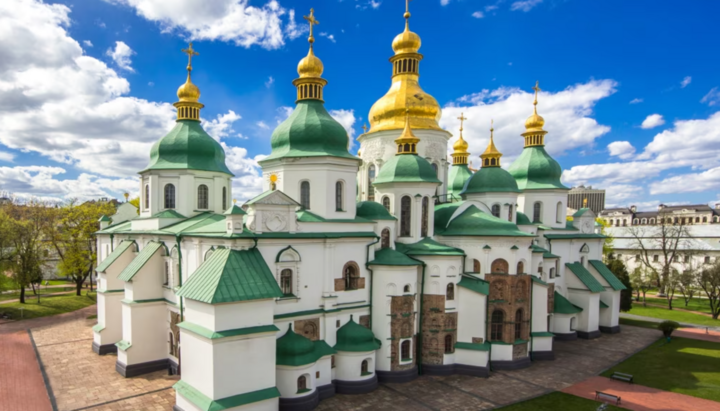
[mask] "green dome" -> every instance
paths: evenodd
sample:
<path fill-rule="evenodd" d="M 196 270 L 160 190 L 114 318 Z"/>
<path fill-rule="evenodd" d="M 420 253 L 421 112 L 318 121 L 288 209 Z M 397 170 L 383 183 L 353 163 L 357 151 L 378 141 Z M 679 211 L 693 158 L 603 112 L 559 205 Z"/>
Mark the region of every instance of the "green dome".
<path fill-rule="evenodd" d="M 184 169 L 220 172 L 233 175 L 225 163 L 225 153 L 221 145 L 205 132 L 198 121 L 190 120 L 179 120 L 171 131 L 153 145 L 150 154 L 150 162 L 144 171 L 153 170 L 167 170 Z"/>
<path fill-rule="evenodd" d="M 295 366 L 308 364 L 316 361 L 315 346 L 311 340 L 303 336 L 296 333 L 292 330 L 292 324 L 290 324 L 287 332 L 276 341 L 276 361 L 278 365 L 288 365 Z"/>
<path fill-rule="evenodd" d="M 524 148 L 521 154 L 512 164 L 507 171 L 516 179 L 519 190 L 536 189 L 569 189 L 560 182 L 562 170 L 559 164 L 545 151 L 544 146 L 533 146 Z"/>
<path fill-rule="evenodd" d="M 449 222 L 446 227 L 438 227 L 438 224 L 435 225 L 436 234 L 446 236 L 533 236 L 522 231 L 513 223 L 504 219 L 495 217 L 482 211 L 472 204 L 460 214 Z"/>
<path fill-rule="evenodd" d="M 352 314 L 350 320 L 344 325 L 337 330 L 337 343 L 333 348 L 338 351 L 361 352 L 373 351 L 380 348 L 381 344 L 379 340 L 377 340 L 371 330 L 354 322 Z"/>
<path fill-rule="evenodd" d="M 509 172 L 499 167 L 483 167 L 472 175 L 461 194 L 500 192 L 520 192 L 517 182 Z"/>
<path fill-rule="evenodd" d="M 389 213 L 384 206 L 379 203 L 372 201 L 363 201 L 358 203 L 357 202 L 356 216 L 364 218 L 371 220 L 397 220 Z"/>
<path fill-rule="evenodd" d="M 459 164 L 453 165 L 450 169 L 448 183 L 448 195 L 454 195 L 458 198 L 468 180 L 472 177 L 473 174 L 470 170 L 467 164 Z"/>
<path fill-rule="evenodd" d="M 392 158 L 383 166 L 373 182 L 373 185 L 397 182 L 413 182 L 440 183 L 434 170 L 431 165 L 426 159 L 416 155 L 406 154 L 396 155 Z"/>
<path fill-rule="evenodd" d="M 291 115 L 274 130 L 271 139 L 272 152 L 264 161 L 272 159 L 291 157 L 329 156 L 358 159 L 348 152 L 349 142 L 348 134 L 344 127 L 333 118 L 326 110 L 322 102 L 318 100 L 303 100 L 298 102 Z"/>

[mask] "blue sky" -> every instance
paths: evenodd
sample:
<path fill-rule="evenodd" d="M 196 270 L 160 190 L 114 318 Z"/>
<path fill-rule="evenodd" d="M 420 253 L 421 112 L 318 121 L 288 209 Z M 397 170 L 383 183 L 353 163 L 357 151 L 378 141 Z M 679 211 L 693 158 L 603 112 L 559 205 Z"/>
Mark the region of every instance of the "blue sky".
<path fill-rule="evenodd" d="M 123 191 L 137 193 L 137 172 L 147 163 L 149 146 L 172 127 L 175 90 L 184 81 L 186 56 L 179 51 L 191 40 L 201 55 L 194 60 L 193 81 L 201 88 L 205 128 L 225 145 L 229 164 L 236 176 L 233 195 L 242 201 L 260 192 L 256 160 L 269 153 L 272 130 L 294 104 L 296 64 L 307 52 L 307 28 L 302 17 L 314 6 L 317 19 L 315 51 L 325 64 L 325 106 L 356 138 L 371 106 L 390 86 L 391 39 L 403 29 L 404 0 L 326 0 L 322 1 L 168 0 L 5 0 L 0 8 L 0 89 L 0 165 L 0 189 L 17 195 L 53 198 L 121 196 Z M 608 204 L 653 208 L 658 203 L 715 203 L 720 180 L 720 58 L 715 51 L 720 35 L 712 26 L 720 6 L 712 2 L 680 4 L 668 1 L 636 1 L 524 0 L 518 1 L 412 0 L 410 28 L 422 37 L 421 86 L 444 106 L 441 125 L 456 135 L 460 111 L 469 118 L 464 131 L 474 157 L 487 145 L 490 118 L 495 120 L 497 146 L 505 155 L 503 163 L 507 167 L 522 149 L 523 122 L 532 110 L 531 88 L 538 79 L 542 88 L 538 112 L 546 118 L 547 148 L 565 169 L 563 179 L 567 185 L 589 184 L 608 189 Z"/>

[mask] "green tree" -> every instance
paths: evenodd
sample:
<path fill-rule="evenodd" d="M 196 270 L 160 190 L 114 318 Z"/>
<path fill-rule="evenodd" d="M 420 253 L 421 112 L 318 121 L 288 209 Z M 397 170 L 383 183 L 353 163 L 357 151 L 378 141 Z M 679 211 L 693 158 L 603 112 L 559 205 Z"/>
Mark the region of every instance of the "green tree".
<path fill-rule="evenodd" d="M 652 284 L 649 273 L 647 273 L 647 270 L 642 267 L 636 267 L 630 275 L 630 281 L 633 288 L 637 293 L 637 301 L 641 300 L 640 299 L 640 293 L 642 293 L 643 306 L 646 306 L 646 293 L 652 288 Z"/>
<path fill-rule="evenodd" d="M 703 291 L 708 299 L 712 318 L 717 320 L 720 315 L 720 262 L 716 260 L 716 261 L 713 265 L 702 270 L 699 275 L 697 281 L 699 286 Z"/>
<path fill-rule="evenodd" d="M 626 312 L 632 310 L 632 294 L 633 288 L 631 283 L 630 276 L 624 263 L 618 259 L 609 260 L 608 267 L 613 274 L 625 285 L 626 289 L 621 291 L 620 307 L 620 311 Z"/>
<path fill-rule="evenodd" d="M 601 226 L 600 233 L 605 236 L 603 247 L 603 255 L 605 256 L 606 260 L 611 253 L 612 253 L 614 248 L 613 243 L 614 238 L 608 234 L 606 228 L 611 225 L 603 219 L 598 217 L 595 221 Z"/>
<path fill-rule="evenodd" d="M 140 197 L 137 197 L 130 199 L 128 202 L 137 208 L 139 215 L 140 205 Z"/>

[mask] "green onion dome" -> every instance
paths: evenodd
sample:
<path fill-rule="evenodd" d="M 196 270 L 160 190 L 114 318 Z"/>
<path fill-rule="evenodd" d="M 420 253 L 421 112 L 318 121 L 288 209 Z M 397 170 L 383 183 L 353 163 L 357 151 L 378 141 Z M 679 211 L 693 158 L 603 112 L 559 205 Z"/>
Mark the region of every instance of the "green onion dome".
<path fill-rule="evenodd" d="M 296 366 L 308 364 L 317 361 L 317 357 L 315 354 L 315 344 L 309 339 L 292 331 L 292 324 L 290 324 L 287 332 L 276 341 L 276 361 L 278 365 L 283 365 Z"/>
<path fill-rule="evenodd" d="M 434 170 L 431 165 L 426 159 L 416 155 L 396 155 L 389 160 L 381 169 L 373 183 L 374 185 L 386 183 L 412 182 L 440 183 Z"/>
<path fill-rule="evenodd" d="M 358 159 L 348 152 L 349 142 L 348 134 L 344 127 L 333 118 L 326 110 L 321 100 L 310 99 L 298 101 L 296 106 L 291 115 L 274 130 L 271 139 L 272 152 L 264 161 L 274 159 L 292 157 L 332 156 L 353 159 Z"/>
<path fill-rule="evenodd" d="M 544 146 L 529 146 L 524 148 L 521 154 L 512 164 L 507 171 L 514 177 L 520 190 L 545 189 L 569 189 L 560 182 L 562 170 L 558 162 L 553 159 L 545 150 Z"/>
<path fill-rule="evenodd" d="M 473 173 L 469 168 L 467 164 L 454 164 L 450 169 L 448 183 L 448 194 L 451 195 L 459 196 L 468 180 L 472 177 Z"/>
<path fill-rule="evenodd" d="M 520 192 L 517 182 L 509 172 L 499 167 L 483 167 L 473 174 L 460 194 L 486 193 L 499 192 Z"/>
<path fill-rule="evenodd" d="M 233 175 L 225 163 L 225 151 L 217 141 L 207 134 L 198 121 L 192 120 L 178 120 L 175 126 L 169 133 L 154 144 L 150 153 L 150 162 L 144 171 L 153 170 L 173 170 L 182 169 L 218 172 Z"/>
<path fill-rule="evenodd" d="M 379 349 L 381 345 L 380 341 L 376 339 L 372 331 L 365 327 L 356 323 L 352 315 L 349 321 L 337 330 L 337 343 L 333 348 L 338 351 L 361 352 L 373 351 Z"/>
<path fill-rule="evenodd" d="M 356 210 L 356 216 L 371 220 L 396 220 L 396 218 L 392 216 L 384 206 L 379 203 L 372 201 L 363 201 L 357 203 Z"/>

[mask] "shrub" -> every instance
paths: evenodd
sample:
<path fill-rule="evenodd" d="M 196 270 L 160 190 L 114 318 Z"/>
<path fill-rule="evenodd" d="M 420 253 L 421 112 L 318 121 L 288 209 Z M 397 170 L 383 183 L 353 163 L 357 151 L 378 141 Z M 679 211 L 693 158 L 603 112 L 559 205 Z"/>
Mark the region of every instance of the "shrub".
<path fill-rule="evenodd" d="M 665 320 L 659 324 L 658 325 L 658 329 L 662 331 L 665 336 L 665 337 L 670 338 L 670 337 L 674 330 L 678 329 L 680 326 L 680 324 L 674 321 Z"/>

